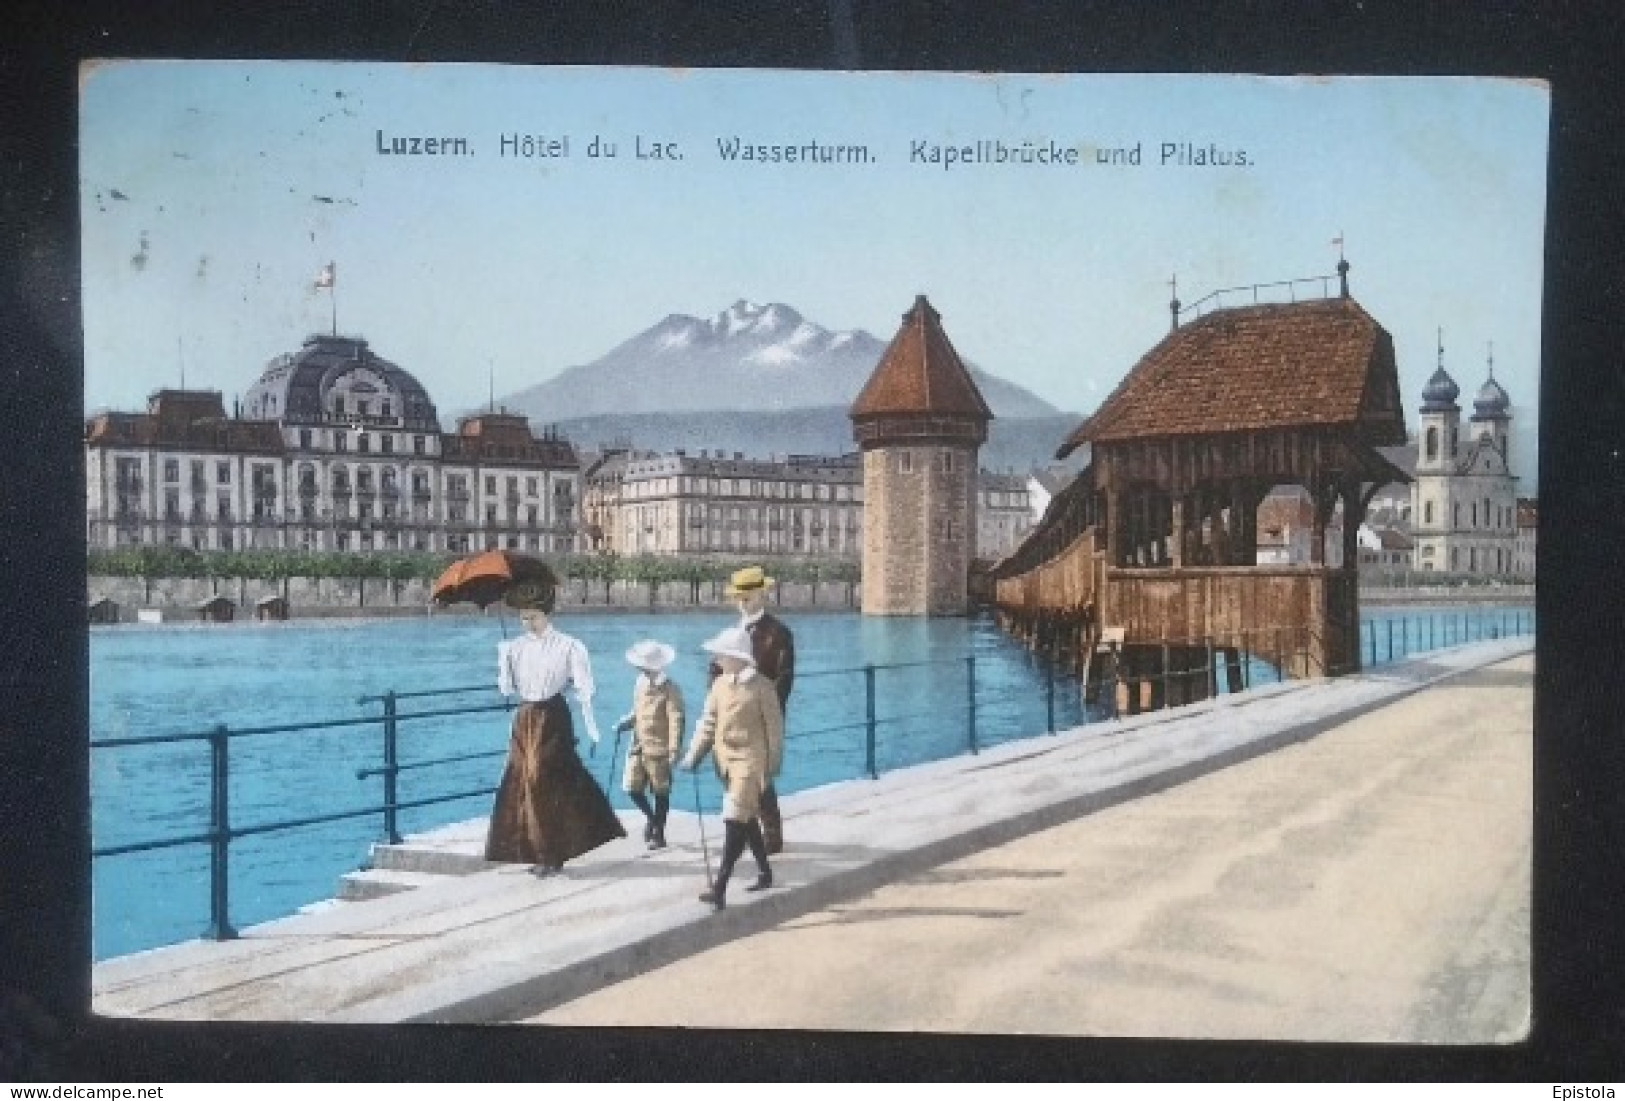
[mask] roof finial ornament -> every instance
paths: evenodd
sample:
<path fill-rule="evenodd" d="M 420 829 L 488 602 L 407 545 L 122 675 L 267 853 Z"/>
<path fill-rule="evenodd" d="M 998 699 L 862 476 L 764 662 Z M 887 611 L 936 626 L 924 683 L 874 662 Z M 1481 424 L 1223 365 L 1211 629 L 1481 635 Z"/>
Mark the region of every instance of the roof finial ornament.
<path fill-rule="evenodd" d="M 1439 369 L 1443 369 L 1443 365 L 1444 347 L 1442 341 L 1442 327 L 1437 328 L 1437 365 Z"/>
<path fill-rule="evenodd" d="M 1348 273 L 1350 266 L 1346 260 L 1344 252 L 1344 236 L 1342 230 L 1331 242 L 1339 248 L 1339 260 L 1336 268 L 1340 281 L 1340 296 L 1345 299 L 1350 297 L 1348 282 Z"/>
<path fill-rule="evenodd" d="M 1177 296 L 1177 273 L 1174 273 L 1169 281 L 1171 292 L 1170 310 L 1171 314 L 1171 330 L 1177 329 L 1179 321 L 1179 315 L 1181 304 Z"/>
<path fill-rule="evenodd" d="M 1489 379 L 1493 381 L 1494 375 L 1493 340 L 1487 342 L 1487 358 L 1489 375 Z"/>

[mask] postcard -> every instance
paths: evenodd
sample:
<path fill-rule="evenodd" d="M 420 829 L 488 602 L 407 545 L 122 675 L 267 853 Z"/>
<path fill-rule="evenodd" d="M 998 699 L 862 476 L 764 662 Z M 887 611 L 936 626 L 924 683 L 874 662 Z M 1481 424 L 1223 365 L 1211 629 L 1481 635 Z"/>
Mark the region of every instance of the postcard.
<path fill-rule="evenodd" d="M 1510 79 L 701 70 L 430 64 L 105 60 L 82 66 L 80 136 L 95 1013 L 147 1019 L 493 1023 L 1466 1044 L 1519 1043 L 1530 1029 L 1534 583 L 1548 88 Z"/>

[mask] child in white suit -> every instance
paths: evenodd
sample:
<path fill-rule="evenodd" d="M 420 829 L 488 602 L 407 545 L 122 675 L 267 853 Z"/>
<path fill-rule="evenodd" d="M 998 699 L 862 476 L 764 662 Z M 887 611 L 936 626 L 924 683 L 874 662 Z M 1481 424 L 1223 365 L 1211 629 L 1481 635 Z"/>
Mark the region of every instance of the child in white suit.
<path fill-rule="evenodd" d="M 680 752 L 684 719 L 684 700 L 680 688 L 664 672 L 675 656 L 671 646 L 647 639 L 632 646 L 625 655 L 628 662 L 641 671 L 633 691 L 633 710 L 620 720 L 616 730 L 634 732 L 624 772 L 623 789 L 646 816 L 644 838 L 650 850 L 666 847 L 664 830 L 669 809 L 672 761 Z M 652 793 L 655 800 L 652 808 L 646 793 Z"/>

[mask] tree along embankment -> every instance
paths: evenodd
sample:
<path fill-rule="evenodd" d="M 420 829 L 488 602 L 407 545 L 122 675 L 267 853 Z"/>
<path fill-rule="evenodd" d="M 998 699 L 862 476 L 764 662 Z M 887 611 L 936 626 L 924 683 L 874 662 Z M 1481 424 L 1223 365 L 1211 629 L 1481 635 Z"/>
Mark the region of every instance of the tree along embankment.
<path fill-rule="evenodd" d="M 233 619 L 356 616 L 479 614 L 471 605 L 430 610 L 432 583 L 457 556 L 426 554 L 331 554 L 281 551 L 207 552 L 151 547 L 92 552 L 87 563 L 87 599 L 93 622 L 132 622 L 142 618 L 175 621 L 206 618 L 205 606 L 214 603 L 214 618 L 222 617 L 220 600 L 229 604 L 224 613 Z M 778 581 L 773 599 L 780 607 L 840 611 L 859 606 L 858 570 L 856 561 L 805 559 L 713 559 L 654 556 L 564 555 L 546 557 L 561 577 L 561 607 L 636 612 L 732 607 L 724 588 L 729 574 L 747 564 L 763 564 Z"/>

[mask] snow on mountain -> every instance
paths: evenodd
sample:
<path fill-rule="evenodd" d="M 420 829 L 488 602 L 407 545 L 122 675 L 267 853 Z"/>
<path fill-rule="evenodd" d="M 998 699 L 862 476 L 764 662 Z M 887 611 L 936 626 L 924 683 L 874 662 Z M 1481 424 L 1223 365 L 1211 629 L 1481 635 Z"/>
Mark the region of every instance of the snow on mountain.
<path fill-rule="evenodd" d="M 885 342 L 862 330 L 830 332 L 783 303 L 759 304 L 742 298 L 707 320 L 675 313 L 615 347 L 594 362 L 563 371 L 551 379 L 504 397 L 504 406 L 543 422 L 610 414 L 788 410 L 850 405 L 885 351 Z M 997 417 L 1025 417 L 1055 414 L 1055 408 L 1024 389 L 971 366 L 972 374 Z"/>

